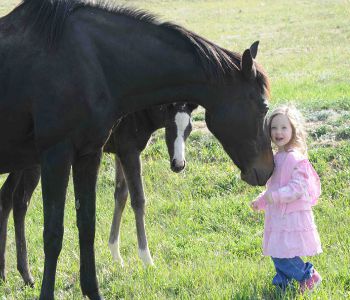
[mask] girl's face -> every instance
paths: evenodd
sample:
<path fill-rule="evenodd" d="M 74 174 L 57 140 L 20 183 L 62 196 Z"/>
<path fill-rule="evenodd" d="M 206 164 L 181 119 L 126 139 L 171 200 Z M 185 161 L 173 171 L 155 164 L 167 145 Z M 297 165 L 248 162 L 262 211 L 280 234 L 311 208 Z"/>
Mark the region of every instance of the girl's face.
<path fill-rule="evenodd" d="M 270 133 L 272 142 L 278 147 L 278 151 L 286 151 L 285 147 L 290 141 L 292 137 L 292 127 L 288 118 L 288 117 L 282 114 L 279 114 L 274 117 L 273 118 L 271 122 L 271 131 Z"/>

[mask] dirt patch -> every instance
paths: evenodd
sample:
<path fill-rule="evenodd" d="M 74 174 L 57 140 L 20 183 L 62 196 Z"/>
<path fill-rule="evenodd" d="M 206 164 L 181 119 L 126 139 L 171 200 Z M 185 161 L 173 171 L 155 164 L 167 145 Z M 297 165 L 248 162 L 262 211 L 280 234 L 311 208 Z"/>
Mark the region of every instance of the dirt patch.
<path fill-rule="evenodd" d="M 321 110 L 319 111 L 309 111 L 304 113 L 306 120 L 306 126 L 309 137 L 311 144 L 310 146 L 317 144 L 326 146 L 328 145 L 333 146 L 343 140 L 350 140 L 350 111 Z"/>
<path fill-rule="evenodd" d="M 200 132 L 202 133 L 209 134 L 210 132 L 207 127 L 205 121 L 194 121 L 193 124 L 193 132 Z"/>

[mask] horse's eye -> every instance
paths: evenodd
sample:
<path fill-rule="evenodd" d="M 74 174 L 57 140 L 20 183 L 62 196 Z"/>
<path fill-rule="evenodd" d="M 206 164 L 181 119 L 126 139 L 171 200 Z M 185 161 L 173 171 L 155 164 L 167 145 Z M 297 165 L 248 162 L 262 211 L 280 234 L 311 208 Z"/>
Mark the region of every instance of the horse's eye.
<path fill-rule="evenodd" d="M 260 112 L 264 115 L 266 115 L 269 109 L 269 107 L 266 103 L 262 103 L 259 108 Z"/>
<path fill-rule="evenodd" d="M 267 104 L 263 111 L 265 115 L 266 114 L 267 114 L 269 110 L 269 106 L 268 108 Z"/>

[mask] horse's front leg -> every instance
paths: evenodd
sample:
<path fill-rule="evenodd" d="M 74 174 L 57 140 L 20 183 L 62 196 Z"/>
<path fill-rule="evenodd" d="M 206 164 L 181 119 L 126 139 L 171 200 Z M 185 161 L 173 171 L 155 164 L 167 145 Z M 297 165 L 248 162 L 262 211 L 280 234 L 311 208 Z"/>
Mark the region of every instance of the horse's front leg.
<path fill-rule="evenodd" d="M 13 196 L 13 212 L 15 227 L 16 240 L 17 262 L 17 268 L 21 275 L 26 285 L 34 286 L 34 280 L 32 276 L 28 265 L 27 252 L 25 232 L 25 218 L 28 206 L 33 192 L 38 184 L 40 177 L 40 165 L 29 169 L 22 170 L 23 174 Z"/>
<path fill-rule="evenodd" d="M 95 229 L 96 192 L 97 175 L 100 163 L 102 150 L 98 152 L 75 158 L 73 165 L 73 176 L 76 204 L 77 220 L 77 224 L 79 232 L 80 258 L 80 282 L 83 295 L 88 297 L 93 300 L 100 300 L 102 298 L 99 292 L 98 284 L 96 275 L 94 247 Z"/>
<path fill-rule="evenodd" d="M 148 245 L 145 228 L 145 199 L 142 182 L 141 173 L 141 168 L 140 153 L 129 153 L 129 154 L 120 158 L 127 181 L 128 186 L 131 200 L 131 204 L 135 214 L 136 224 L 138 243 L 139 248 L 138 250 L 139 256 L 143 262 L 145 266 L 154 264 L 149 250 Z"/>
<path fill-rule="evenodd" d="M 121 266 L 124 266 L 124 263 L 120 253 L 119 243 L 120 239 L 120 227 L 122 214 L 127 200 L 128 193 L 128 189 L 122 166 L 119 158 L 115 154 L 115 191 L 114 195 L 115 201 L 115 205 L 113 219 L 111 226 L 108 246 L 111 252 L 113 259 L 121 264 Z"/>
<path fill-rule="evenodd" d="M 5 261 L 7 233 L 7 227 L 9 215 L 13 205 L 13 194 L 17 185 L 21 178 L 22 172 L 14 172 L 9 174 L 6 180 L 1 189 L 0 194 L 0 279 L 5 281 Z"/>
<path fill-rule="evenodd" d="M 60 143 L 44 151 L 41 155 L 42 193 L 43 199 L 44 221 L 44 248 L 45 258 L 44 271 L 40 297 L 41 300 L 49 300 L 54 299 L 54 291 L 57 260 L 62 247 L 64 210 L 66 194 L 73 154 L 73 149 L 69 143 Z"/>

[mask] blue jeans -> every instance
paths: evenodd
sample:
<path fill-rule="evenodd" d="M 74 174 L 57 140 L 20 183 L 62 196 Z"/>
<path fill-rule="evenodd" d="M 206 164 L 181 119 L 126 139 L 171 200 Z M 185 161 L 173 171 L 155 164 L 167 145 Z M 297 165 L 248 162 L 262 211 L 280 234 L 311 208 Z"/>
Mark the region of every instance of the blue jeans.
<path fill-rule="evenodd" d="M 277 258 L 271 257 L 273 261 L 277 273 L 274 277 L 272 283 L 277 286 L 281 287 L 283 290 L 289 285 L 290 285 L 292 280 L 294 279 L 300 282 L 308 279 L 312 276 L 313 272 L 313 265 L 309 262 L 304 263 L 300 257 L 297 256 L 293 258 Z"/>

